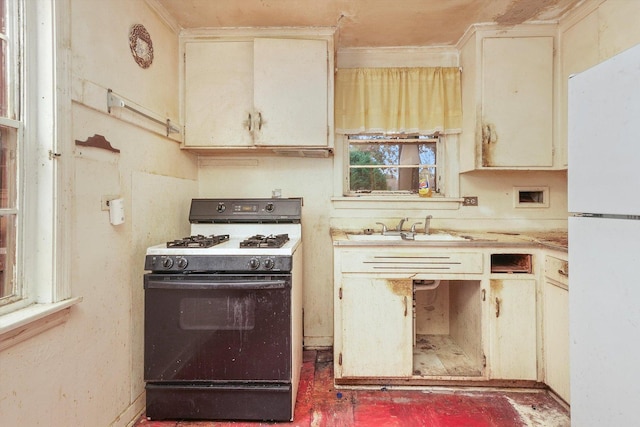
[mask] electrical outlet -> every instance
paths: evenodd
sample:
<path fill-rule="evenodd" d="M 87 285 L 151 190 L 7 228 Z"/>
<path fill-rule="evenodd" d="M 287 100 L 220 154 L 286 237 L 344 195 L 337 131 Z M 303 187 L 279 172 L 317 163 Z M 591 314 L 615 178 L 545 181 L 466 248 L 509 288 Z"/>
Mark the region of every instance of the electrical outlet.
<path fill-rule="evenodd" d="M 466 196 L 464 197 L 463 198 L 463 206 L 477 206 L 478 204 L 478 197 L 476 196 Z"/>
<path fill-rule="evenodd" d="M 112 200 L 119 198 L 119 196 L 117 195 L 103 195 L 101 199 L 101 210 L 106 211 L 110 210 L 109 209 L 109 201 Z"/>

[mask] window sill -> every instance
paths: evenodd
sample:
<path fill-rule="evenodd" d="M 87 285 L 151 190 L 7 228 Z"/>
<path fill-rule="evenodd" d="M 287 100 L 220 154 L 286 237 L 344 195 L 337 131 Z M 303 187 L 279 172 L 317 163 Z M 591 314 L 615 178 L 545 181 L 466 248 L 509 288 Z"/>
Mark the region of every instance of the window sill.
<path fill-rule="evenodd" d="M 0 351 L 12 346 L 27 339 L 66 321 L 70 314 L 70 310 L 72 306 L 82 301 L 82 297 L 76 297 L 55 303 L 43 304 L 34 304 L 6 315 L 0 316 Z"/>
<path fill-rule="evenodd" d="M 423 198 L 416 195 L 365 195 L 361 196 L 350 196 L 334 197 L 331 199 L 334 209 L 388 209 L 392 210 L 403 209 L 423 209 L 427 208 L 431 210 L 455 210 L 459 209 L 463 202 L 463 198 L 429 197 Z"/>

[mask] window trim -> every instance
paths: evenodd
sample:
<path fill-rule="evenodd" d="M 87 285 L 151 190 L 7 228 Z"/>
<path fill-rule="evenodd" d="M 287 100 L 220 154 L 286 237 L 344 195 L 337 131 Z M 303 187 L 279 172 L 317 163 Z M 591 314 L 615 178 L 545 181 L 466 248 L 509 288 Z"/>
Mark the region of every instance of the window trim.
<path fill-rule="evenodd" d="M 0 307 L 0 350 L 7 340 L 12 345 L 58 324 L 67 318 L 60 313 L 81 301 L 81 297 L 71 297 L 70 262 L 71 244 L 71 199 L 73 192 L 73 154 L 71 116 L 71 80 L 70 57 L 71 14 L 70 0 L 56 0 L 36 1 L 22 0 L 24 22 L 22 26 L 33 30 L 24 32 L 23 44 L 29 48 L 21 60 L 28 72 L 21 75 L 24 88 L 20 101 L 24 129 L 23 142 L 34 149 L 19 153 L 24 156 L 21 179 L 22 203 L 21 239 L 19 240 L 20 274 L 17 279 L 22 281 L 24 300 Z M 19 330 L 18 338 L 10 335 Z"/>
<path fill-rule="evenodd" d="M 334 209 L 355 209 L 398 210 L 413 209 L 450 210 L 459 209 L 464 199 L 459 196 L 459 181 L 458 160 L 459 134 L 446 134 L 446 140 L 442 147 L 444 151 L 442 171 L 445 175 L 446 196 L 430 197 L 420 197 L 416 194 L 405 195 L 393 194 L 384 195 L 378 194 L 359 194 L 351 195 L 345 194 L 348 184 L 349 164 L 348 160 L 349 150 L 349 142 L 346 135 L 336 135 L 336 142 L 334 160 L 334 171 L 332 204 Z"/>

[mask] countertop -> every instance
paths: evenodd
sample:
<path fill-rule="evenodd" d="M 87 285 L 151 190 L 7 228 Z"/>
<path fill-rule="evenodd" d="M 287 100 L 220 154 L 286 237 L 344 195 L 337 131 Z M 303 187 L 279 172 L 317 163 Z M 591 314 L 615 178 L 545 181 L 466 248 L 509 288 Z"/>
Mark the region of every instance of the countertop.
<path fill-rule="evenodd" d="M 385 241 L 384 246 L 406 246 L 453 247 L 509 247 L 513 248 L 537 246 L 555 250 L 568 251 L 567 231 L 533 232 L 510 232 L 488 231 L 433 230 L 431 234 L 444 233 L 464 237 L 464 240 L 404 241 Z M 331 229 L 331 235 L 334 246 L 365 246 L 380 245 L 380 242 L 350 240 L 347 234 L 363 234 L 362 230 L 354 231 Z"/>

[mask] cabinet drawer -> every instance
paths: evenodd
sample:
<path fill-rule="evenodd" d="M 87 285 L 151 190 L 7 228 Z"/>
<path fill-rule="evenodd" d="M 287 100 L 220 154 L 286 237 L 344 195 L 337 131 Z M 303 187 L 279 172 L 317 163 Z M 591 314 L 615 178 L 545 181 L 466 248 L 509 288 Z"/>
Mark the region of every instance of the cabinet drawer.
<path fill-rule="evenodd" d="M 545 256 L 545 277 L 566 287 L 568 286 L 568 280 L 569 270 L 568 261 L 558 258 L 551 256 Z"/>
<path fill-rule="evenodd" d="M 483 272 L 483 255 L 478 252 L 457 252 L 453 253 L 441 252 L 407 251 L 345 251 L 342 256 L 341 271 L 345 273 L 358 272 L 391 273 L 402 273 L 413 274 L 418 273 L 461 274 L 478 274 Z"/>

